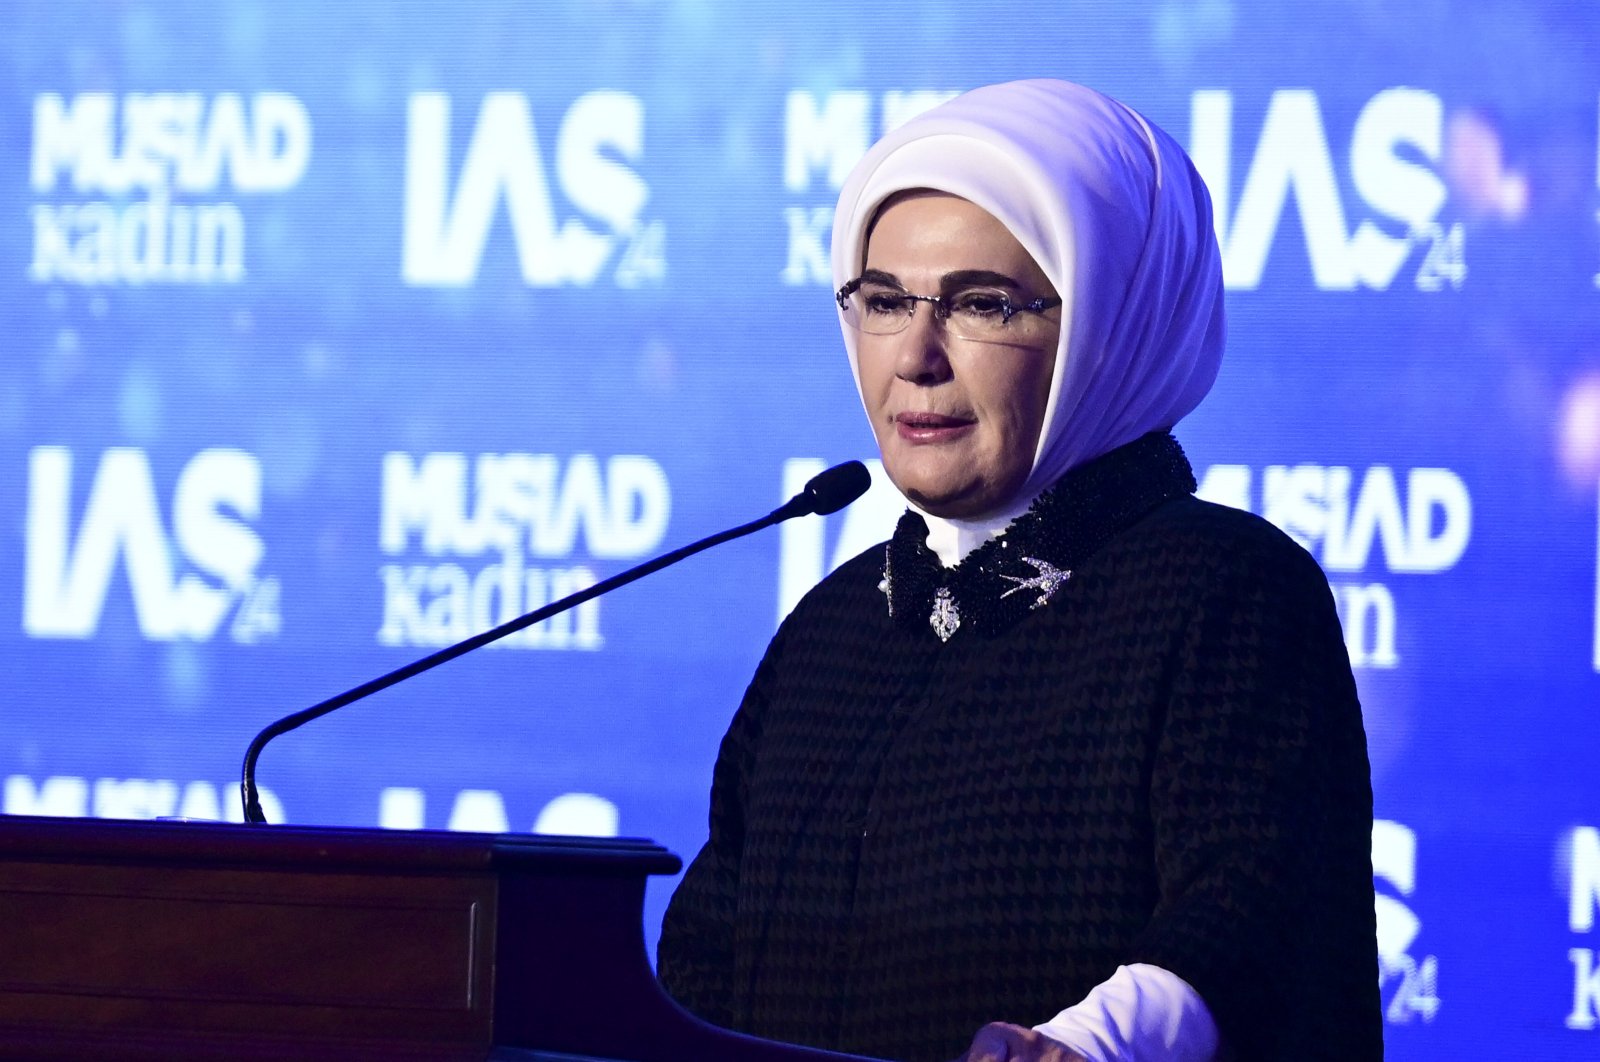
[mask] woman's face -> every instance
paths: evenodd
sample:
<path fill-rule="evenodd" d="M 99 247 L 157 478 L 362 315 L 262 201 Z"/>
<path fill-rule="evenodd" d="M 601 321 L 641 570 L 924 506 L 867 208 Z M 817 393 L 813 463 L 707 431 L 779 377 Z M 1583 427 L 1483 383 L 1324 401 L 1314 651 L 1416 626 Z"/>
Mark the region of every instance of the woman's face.
<path fill-rule="evenodd" d="M 1015 342 L 977 342 L 951 336 L 929 303 L 919 302 L 905 330 L 889 335 L 857 333 L 859 371 L 863 396 L 888 474 L 901 492 L 929 513 L 949 518 L 981 518 L 1010 504 L 1031 469 L 1045 411 L 1060 331 L 1060 308 L 1018 316 L 1021 334 Z M 968 200 L 942 193 L 914 191 L 890 200 L 870 232 L 865 267 L 883 284 L 891 284 L 913 295 L 949 296 L 971 284 L 962 274 L 995 274 L 983 286 L 1007 291 L 1013 306 L 1058 294 L 1036 262 L 997 219 Z"/>

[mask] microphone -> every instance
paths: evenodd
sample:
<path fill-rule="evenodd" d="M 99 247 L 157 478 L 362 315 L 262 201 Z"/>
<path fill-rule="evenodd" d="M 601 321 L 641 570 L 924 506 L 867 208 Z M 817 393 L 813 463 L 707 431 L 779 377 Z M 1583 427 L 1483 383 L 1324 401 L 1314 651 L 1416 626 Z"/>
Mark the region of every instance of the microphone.
<path fill-rule="evenodd" d="M 863 495 L 870 486 L 870 475 L 861 461 L 850 461 L 830 468 L 812 478 L 798 494 L 757 524 L 764 527 L 800 515 L 830 515 L 845 507 Z"/>
<path fill-rule="evenodd" d="M 266 824 L 255 780 L 258 758 L 268 742 L 311 721 L 488 644 L 724 542 L 743 537 L 796 516 L 833 514 L 861 496 L 870 486 L 870 476 L 862 462 L 850 461 L 828 469 L 811 479 L 797 495 L 762 518 L 713 535 L 653 559 L 491 629 L 440 650 L 305 709 L 276 720 L 254 736 L 245 755 L 241 777 L 241 794 L 245 822 L 253 824 Z"/>

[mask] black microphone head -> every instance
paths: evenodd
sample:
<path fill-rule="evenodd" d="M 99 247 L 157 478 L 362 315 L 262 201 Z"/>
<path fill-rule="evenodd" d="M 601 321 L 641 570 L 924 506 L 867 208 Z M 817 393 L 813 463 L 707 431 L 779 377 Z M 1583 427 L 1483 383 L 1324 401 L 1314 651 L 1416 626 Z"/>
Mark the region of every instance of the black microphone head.
<path fill-rule="evenodd" d="M 819 515 L 827 515 L 837 512 L 863 495 L 870 486 L 870 475 L 861 461 L 849 461 L 830 468 L 814 477 L 806 484 L 801 496 L 807 499 L 809 512 Z"/>

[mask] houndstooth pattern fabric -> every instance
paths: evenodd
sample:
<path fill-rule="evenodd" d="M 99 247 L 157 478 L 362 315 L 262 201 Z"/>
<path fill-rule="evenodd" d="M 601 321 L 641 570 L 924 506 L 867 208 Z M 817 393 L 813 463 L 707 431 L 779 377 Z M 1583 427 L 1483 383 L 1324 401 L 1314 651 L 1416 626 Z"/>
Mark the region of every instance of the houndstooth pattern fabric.
<path fill-rule="evenodd" d="M 1121 964 L 1148 962 L 1177 973 L 1205 999 L 1234 1058 L 1283 1062 L 1382 1058 L 1369 843 L 1372 807 L 1367 754 L 1355 689 L 1327 582 L 1312 558 L 1267 522 L 1183 495 L 1141 517 L 1091 556 L 1049 602 L 1004 631 L 942 643 L 928 628 L 892 622 L 879 589 L 884 550 L 877 546 L 840 568 L 799 604 L 771 643 L 721 747 L 713 781 L 710 840 L 689 867 L 668 912 L 658 953 L 666 991 L 711 1022 L 764 1037 L 894 1059 L 945 1061 L 961 1053 L 980 1024 L 998 1020 L 1033 1026 L 1080 999 Z"/>

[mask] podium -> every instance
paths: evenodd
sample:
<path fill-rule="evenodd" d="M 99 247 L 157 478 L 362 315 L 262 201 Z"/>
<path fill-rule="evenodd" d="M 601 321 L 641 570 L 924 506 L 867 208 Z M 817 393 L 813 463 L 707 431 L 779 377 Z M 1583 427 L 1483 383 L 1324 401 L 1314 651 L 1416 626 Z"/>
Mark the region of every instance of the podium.
<path fill-rule="evenodd" d="M 641 913 L 646 877 L 677 872 L 679 858 L 649 841 L 193 823 L 140 822 L 0 816 L 0 1056 L 7 1059 L 248 1060 L 631 1060 L 635 1062 L 832 1062 L 852 1057 L 761 1040 L 712 1027 L 679 1008 L 657 986 L 644 949 Z"/>

